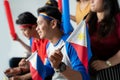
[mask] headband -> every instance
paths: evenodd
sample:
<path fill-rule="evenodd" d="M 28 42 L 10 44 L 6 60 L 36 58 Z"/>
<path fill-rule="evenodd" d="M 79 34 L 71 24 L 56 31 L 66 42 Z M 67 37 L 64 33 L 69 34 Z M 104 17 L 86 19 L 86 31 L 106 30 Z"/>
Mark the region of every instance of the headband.
<path fill-rule="evenodd" d="M 44 13 L 40 13 L 39 16 L 41 16 L 46 19 L 50 20 L 50 21 L 54 19 L 55 18 L 50 17 L 46 14 Z"/>
<path fill-rule="evenodd" d="M 29 27 L 31 27 L 36 24 L 23 24 L 18 27 L 21 29 L 23 29 Z"/>

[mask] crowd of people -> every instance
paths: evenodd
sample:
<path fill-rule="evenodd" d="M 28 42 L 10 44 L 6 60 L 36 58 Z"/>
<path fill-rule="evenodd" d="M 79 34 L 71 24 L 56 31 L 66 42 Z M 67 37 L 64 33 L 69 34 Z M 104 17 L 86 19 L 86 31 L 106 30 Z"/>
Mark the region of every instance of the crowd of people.
<path fill-rule="evenodd" d="M 11 80 L 120 80 L 120 72 L 119 74 L 120 68 L 120 8 L 117 0 L 77 0 L 76 12 L 75 16 L 70 15 L 72 20 L 73 20 L 78 24 L 84 19 L 87 25 L 90 41 L 91 46 L 92 56 L 90 60 L 87 64 L 88 64 L 87 71 L 81 60 L 80 58 L 79 60 L 78 54 L 76 50 L 72 44 L 70 42 L 66 41 L 70 34 L 66 34 L 65 35 L 64 30 L 61 29 L 62 17 L 62 12 L 59 11 L 57 3 L 55 0 L 48 0 L 44 6 L 37 9 L 36 11 L 38 15 L 37 19 L 32 13 L 28 12 L 24 12 L 20 14 L 19 15 L 17 20 L 16 21 L 16 25 L 17 23 L 24 36 L 30 40 L 31 41 L 31 45 L 29 46 L 24 43 L 17 35 L 17 37 L 16 41 L 20 42 L 27 50 L 27 51 L 31 53 L 30 55 L 35 54 L 34 52 L 37 51 L 38 57 L 35 58 L 40 62 L 36 63 L 38 64 L 37 69 L 39 69 L 39 71 L 34 71 L 32 66 L 31 63 L 24 58 L 20 60 L 17 67 L 6 69 L 5 73 L 9 78 Z"/>

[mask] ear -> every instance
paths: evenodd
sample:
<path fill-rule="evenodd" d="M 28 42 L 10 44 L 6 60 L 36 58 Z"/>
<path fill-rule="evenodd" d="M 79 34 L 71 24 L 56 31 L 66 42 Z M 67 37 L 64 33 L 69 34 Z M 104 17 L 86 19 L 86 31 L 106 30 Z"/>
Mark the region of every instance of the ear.
<path fill-rule="evenodd" d="M 57 20 L 53 19 L 55 20 L 52 20 L 50 24 L 53 30 L 56 26 L 57 28 Z"/>

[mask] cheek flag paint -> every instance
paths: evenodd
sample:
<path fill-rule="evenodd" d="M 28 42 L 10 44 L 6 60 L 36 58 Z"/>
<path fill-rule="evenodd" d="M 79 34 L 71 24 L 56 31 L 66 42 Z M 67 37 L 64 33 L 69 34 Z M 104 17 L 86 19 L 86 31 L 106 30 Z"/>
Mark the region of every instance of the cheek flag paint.
<path fill-rule="evenodd" d="M 4 5 L 7 18 L 9 26 L 11 37 L 12 35 L 13 40 L 16 40 L 17 36 L 17 34 L 15 32 L 14 26 L 12 18 L 12 14 L 10 8 L 10 6 L 8 0 L 4 0 Z"/>

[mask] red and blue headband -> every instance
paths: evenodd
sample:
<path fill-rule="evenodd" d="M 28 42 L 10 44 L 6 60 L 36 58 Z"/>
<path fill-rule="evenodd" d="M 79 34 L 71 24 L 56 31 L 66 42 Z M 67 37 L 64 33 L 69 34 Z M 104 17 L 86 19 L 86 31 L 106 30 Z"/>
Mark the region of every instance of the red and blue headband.
<path fill-rule="evenodd" d="M 29 27 L 34 27 L 32 26 L 36 24 L 23 24 L 18 27 L 21 29 L 23 29 Z"/>

